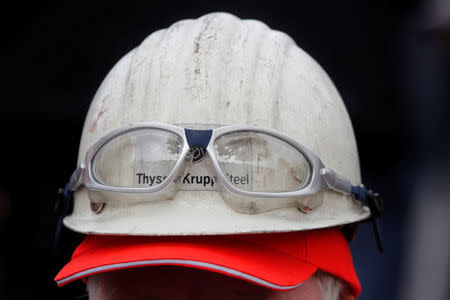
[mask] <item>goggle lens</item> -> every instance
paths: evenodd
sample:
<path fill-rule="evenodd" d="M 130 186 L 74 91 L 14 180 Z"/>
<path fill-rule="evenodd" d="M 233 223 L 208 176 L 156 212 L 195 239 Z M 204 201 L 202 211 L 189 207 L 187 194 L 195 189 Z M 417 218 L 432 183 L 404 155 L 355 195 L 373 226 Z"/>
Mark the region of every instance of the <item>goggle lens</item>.
<path fill-rule="evenodd" d="M 94 175 L 99 182 L 105 185 L 117 187 L 136 187 L 140 188 L 153 187 L 157 186 L 164 182 L 166 178 L 174 168 L 180 157 L 183 146 L 183 139 L 177 135 L 168 131 L 157 129 L 138 129 L 120 135 L 110 140 L 100 148 L 93 159 L 92 168 L 93 166 Z"/>
<path fill-rule="evenodd" d="M 265 133 L 252 131 L 240 131 L 226 134 L 220 136 L 215 140 L 214 147 L 215 154 L 222 172 L 230 183 L 239 189 L 254 192 L 284 192 L 301 188 L 307 183 L 310 172 L 310 167 L 308 162 L 304 155 L 298 149 L 287 142 L 281 139 Z"/>

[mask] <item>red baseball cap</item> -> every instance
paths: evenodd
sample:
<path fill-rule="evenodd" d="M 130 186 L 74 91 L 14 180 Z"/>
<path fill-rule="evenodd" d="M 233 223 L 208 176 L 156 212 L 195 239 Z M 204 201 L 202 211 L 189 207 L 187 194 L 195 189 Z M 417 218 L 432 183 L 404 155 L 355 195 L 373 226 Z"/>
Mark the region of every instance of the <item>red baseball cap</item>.
<path fill-rule="evenodd" d="M 361 287 L 353 266 L 351 254 L 347 242 L 339 229 L 324 229 L 320 230 L 278 233 L 222 235 L 196 236 L 112 236 L 90 235 L 78 246 L 73 254 L 70 262 L 62 268 L 55 278 L 58 285 L 62 286 L 72 281 L 85 278 L 94 274 L 122 269 L 160 265 L 171 265 L 191 267 L 220 273 L 248 281 L 269 288 L 277 290 L 287 290 L 295 288 L 314 274 L 318 268 L 343 280 L 349 284 L 355 297 L 359 295 Z"/>

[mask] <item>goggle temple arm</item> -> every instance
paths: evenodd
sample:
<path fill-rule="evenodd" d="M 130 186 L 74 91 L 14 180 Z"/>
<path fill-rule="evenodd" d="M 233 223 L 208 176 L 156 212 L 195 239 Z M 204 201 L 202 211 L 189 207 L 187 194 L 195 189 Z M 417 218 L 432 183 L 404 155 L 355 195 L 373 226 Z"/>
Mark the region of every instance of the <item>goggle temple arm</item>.
<path fill-rule="evenodd" d="M 384 249 L 382 241 L 381 233 L 377 219 L 381 216 L 384 210 L 383 201 L 379 194 L 374 192 L 370 190 L 365 189 L 363 185 L 355 186 L 351 184 L 349 180 L 333 171 L 326 168 L 320 169 L 320 173 L 325 182 L 330 189 L 346 194 L 351 194 L 356 199 L 360 201 L 369 207 L 371 213 L 369 221 L 372 222 L 378 250 L 382 253 L 384 252 Z"/>
<path fill-rule="evenodd" d="M 85 169 L 85 167 L 83 163 L 80 163 L 72 174 L 71 176 L 68 184 L 71 191 L 73 192 L 77 190 L 82 183 L 83 174 Z"/>

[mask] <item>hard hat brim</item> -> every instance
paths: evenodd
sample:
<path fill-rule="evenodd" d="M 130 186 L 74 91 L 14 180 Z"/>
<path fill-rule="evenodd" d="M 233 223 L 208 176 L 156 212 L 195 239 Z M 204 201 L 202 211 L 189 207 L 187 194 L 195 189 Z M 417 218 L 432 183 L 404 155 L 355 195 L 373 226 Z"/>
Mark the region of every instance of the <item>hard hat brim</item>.
<path fill-rule="evenodd" d="M 281 232 L 299 231 L 333 227 L 358 222 L 368 218 L 370 214 L 369 209 L 358 202 L 334 192 L 325 192 L 318 196 L 323 197 L 323 204 L 319 208 L 306 213 L 301 212 L 295 207 L 289 207 L 256 214 L 247 214 L 236 212 L 225 203 L 219 193 L 211 191 L 179 191 L 173 199 L 155 202 L 129 203 L 106 203 L 104 208 L 98 215 L 89 208 L 89 198 L 87 194 L 87 190 L 84 188 L 77 192 L 81 201 L 76 201 L 73 212 L 64 219 L 64 225 L 73 230 L 84 234 L 135 235 L 202 235 Z"/>

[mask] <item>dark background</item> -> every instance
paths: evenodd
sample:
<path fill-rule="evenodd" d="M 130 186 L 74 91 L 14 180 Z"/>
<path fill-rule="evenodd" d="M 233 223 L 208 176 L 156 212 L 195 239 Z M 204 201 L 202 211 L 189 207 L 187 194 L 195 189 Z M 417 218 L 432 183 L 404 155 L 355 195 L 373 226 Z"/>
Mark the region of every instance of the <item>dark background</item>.
<path fill-rule="evenodd" d="M 107 73 L 120 58 L 155 30 L 167 27 L 181 19 L 199 17 L 207 12 L 226 11 L 243 18 L 259 19 L 274 29 L 286 32 L 324 67 L 341 93 L 353 122 L 359 148 L 363 180 L 380 191 L 385 200 L 386 214 L 382 222 L 386 253 L 379 255 L 369 224 L 360 226 L 360 232 L 352 246 L 356 268 L 363 286 L 362 299 L 403 299 L 408 282 L 408 254 L 414 246 L 414 232 L 410 235 L 411 216 L 415 210 L 415 188 L 425 170 L 434 170 L 447 160 L 449 129 L 449 23 L 442 23 L 431 7 L 416 1 L 313 1 L 278 2 L 250 1 L 206 1 L 142 1 L 67 3 L 60 1 L 16 3 L 1 12 L 2 48 L 2 96 L 0 112 L 1 137 L 0 208 L 0 299 L 84 299 L 84 285 L 80 282 L 58 289 L 52 279 L 70 256 L 72 250 L 82 237 L 66 230 L 63 234 L 62 246 L 57 252 L 53 247 L 56 217 L 52 214 L 57 189 L 65 184 L 76 165 L 78 146 L 85 115 L 96 90 Z"/>

